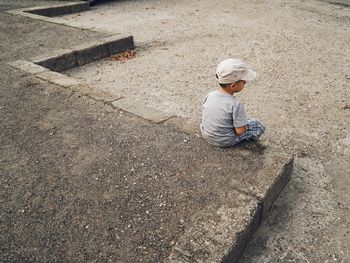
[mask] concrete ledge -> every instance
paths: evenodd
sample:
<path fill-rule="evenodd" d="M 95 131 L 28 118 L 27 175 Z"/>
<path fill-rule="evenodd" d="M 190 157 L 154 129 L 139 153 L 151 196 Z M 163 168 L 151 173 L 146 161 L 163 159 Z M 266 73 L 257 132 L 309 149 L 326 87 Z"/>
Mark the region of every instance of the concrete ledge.
<path fill-rule="evenodd" d="M 66 21 L 54 16 L 59 16 L 61 15 L 75 13 L 87 10 L 89 9 L 89 4 L 85 1 L 80 1 L 82 2 L 66 3 L 59 5 L 39 7 L 25 8 L 13 10 L 5 11 L 9 14 L 22 16 L 42 21 L 57 24 L 79 29 L 84 30 L 88 30 L 100 33 L 107 35 L 111 35 L 111 32 L 99 29 L 92 26 L 77 26 L 73 25 Z"/>
<path fill-rule="evenodd" d="M 84 11 L 88 10 L 89 6 L 88 2 L 82 1 L 83 2 L 73 3 L 67 3 L 59 5 L 49 6 L 45 6 L 29 8 L 22 9 L 19 11 L 38 15 L 42 16 L 51 17 L 53 17 L 68 14 Z"/>
<path fill-rule="evenodd" d="M 59 50 L 33 58 L 31 61 L 39 65 L 58 72 L 79 66 L 90 63 L 97 60 L 104 58 L 116 53 L 122 52 L 128 49 L 133 49 L 134 45 L 133 36 L 128 36 L 124 37 L 120 35 L 116 36 L 105 38 L 100 41 L 96 41 L 91 44 L 77 46 L 72 50 L 67 49 Z"/>
<path fill-rule="evenodd" d="M 294 160 L 294 158 L 284 154 L 284 155 L 281 156 L 285 156 L 280 160 L 283 162 L 276 164 L 275 162 L 275 171 L 271 171 L 271 173 L 275 173 L 277 169 L 281 169 L 280 170 L 275 176 L 273 181 L 271 185 L 264 195 L 264 196 L 260 195 L 260 200 L 262 203 L 263 207 L 262 216 L 262 220 L 264 220 L 268 214 L 272 207 L 274 203 L 284 188 L 291 178 L 293 170 Z M 280 154 L 279 152 L 279 157 L 275 156 L 275 158 L 280 158 Z"/>
<path fill-rule="evenodd" d="M 21 70 L 29 74 L 36 74 L 49 71 L 47 68 L 41 66 L 31 62 L 24 60 L 20 60 L 16 61 L 10 62 L 8 64 L 14 68 Z"/>
<path fill-rule="evenodd" d="M 169 119 L 173 116 L 157 110 L 141 104 L 138 102 L 132 101 L 126 98 L 122 98 L 122 99 L 112 102 L 112 105 L 125 111 L 129 112 L 156 123 L 160 123 Z"/>
<path fill-rule="evenodd" d="M 219 196 L 205 205 L 200 213 L 195 214 L 192 220 L 188 223 L 185 231 L 176 242 L 166 262 L 186 263 L 193 262 L 237 262 L 251 236 L 257 228 L 290 178 L 293 170 L 293 157 L 283 152 L 264 146 L 249 145 L 223 150 L 225 158 L 219 152 L 217 157 L 213 155 L 208 163 L 203 162 L 196 174 L 191 177 L 192 183 L 199 189 L 209 188 L 207 195 L 216 189 Z M 210 175 L 214 178 L 202 186 L 200 178 L 201 174 Z M 230 159 L 232 164 L 228 163 Z"/>
<path fill-rule="evenodd" d="M 75 57 L 76 61 L 76 65 L 79 66 L 84 65 L 108 56 L 109 55 L 108 53 L 107 44 L 103 42 L 99 41 L 96 41 L 91 43 L 85 44 L 75 47 L 74 52 Z"/>
<path fill-rule="evenodd" d="M 76 56 L 74 52 L 72 50 L 66 49 L 62 49 L 64 50 L 56 50 L 47 54 L 42 55 L 32 59 L 32 62 L 39 65 L 54 71 L 60 72 L 66 69 L 69 69 L 74 67 L 77 66 Z"/>
<path fill-rule="evenodd" d="M 62 87 L 66 88 L 70 88 L 81 95 L 86 96 L 98 101 L 101 101 L 112 106 L 112 102 L 122 98 L 122 96 L 118 96 L 105 91 L 94 88 L 82 83 L 75 79 L 66 75 L 51 71 L 46 68 L 25 60 L 20 60 L 7 63 L 12 67 L 20 70 L 26 73 L 31 74 L 41 79 L 55 84 Z"/>
<path fill-rule="evenodd" d="M 134 49 L 134 41 L 133 36 L 130 36 L 122 37 L 119 35 L 115 35 L 117 36 L 112 36 L 104 38 L 103 37 L 103 42 L 104 42 L 108 51 L 108 54 L 111 55 L 119 53 L 129 49 Z"/>
<path fill-rule="evenodd" d="M 207 206 L 201 214 L 197 215 L 191 223 L 191 227 L 185 232 L 175 245 L 172 250 L 169 257 L 166 261 L 167 263 L 192 262 L 236 262 L 242 253 L 246 244 L 250 238 L 252 234 L 257 228 L 261 218 L 261 207 L 258 206 L 256 199 L 234 190 L 217 199 L 214 205 Z"/>
<path fill-rule="evenodd" d="M 78 85 L 80 83 L 75 79 L 70 77 L 56 72 L 48 71 L 49 72 L 45 72 L 37 74 L 36 77 L 50 82 L 55 84 L 66 88 L 70 87 L 74 85 Z"/>

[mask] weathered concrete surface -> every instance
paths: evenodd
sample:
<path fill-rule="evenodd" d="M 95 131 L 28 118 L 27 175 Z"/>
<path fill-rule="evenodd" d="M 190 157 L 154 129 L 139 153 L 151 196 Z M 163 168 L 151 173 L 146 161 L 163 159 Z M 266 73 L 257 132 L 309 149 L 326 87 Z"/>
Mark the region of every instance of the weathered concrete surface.
<path fill-rule="evenodd" d="M 180 238 L 172 250 L 169 257 L 165 262 L 236 262 L 249 238 L 258 226 L 261 215 L 261 207 L 257 206 L 256 199 L 234 190 L 232 191 L 219 193 L 213 204 L 209 204 L 191 220 L 191 225 Z"/>
<path fill-rule="evenodd" d="M 346 262 L 341 260 L 345 258 L 343 250 L 349 242 L 347 232 L 342 230 L 348 227 L 348 216 L 335 221 L 331 218 L 340 217 L 339 210 L 346 211 L 348 202 L 346 183 L 340 185 L 345 192 L 339 196 L 338 203 L 339 207 L 330 209 L 329 199 L 325 198 L 332 187 L 332 182 L 325 180 L 326 177 L 321 167 L 327 167 L 327 172 L 340 184 L 339 174 L 345 178 L 349 169 L 345 169 L 344 162 L 348 163 L 348 152 L 344 147 L 348 142 L 347 138 L 341 138 L 343 145 L 338 143 L 337 133 L 346 131 L 341 128 L 332 132 L 327 139 L 331 144 L 327 147 L 307 144 L 306 141 L 296 141 L 295 147 L 300 147 L 297 174 L 289 190 L 275 208 L 271 217 L 265 226 L 265 233 L 267 227 L 268 233 L 258 235 L 251 247 L 247 263 L 255 254 L 255 258 L 264 259 L 258 262 L 273 262 L 278 260 L 291 261 L 304 261 L 312 259 L 316 262 L 324 262 L 328 260 Z M 336 116 L 337 120 L 345 124 L 346 110 L 340 110 Z M 20 49 L 15 52 L 9 48 L 8 53 L 14 53 L 17 57 L 21 52 L 25 56 L 29 49 Z M 328 150 L 329 154 L 320 155 L 320 148 Z M 289 139 L 284 146 L 290 150 L 291 144 Z M 301 133 L 304 137 L 303 129 L 295 129 L 297 133 Z M 339 99 L 339 95 L 335 92 L 332 97 Z M 284 140 L 280 137 L 275 136 L 276 140 Z M 57 39 L 57 45 L 60 45 L 61 39 Z M 327 131 L 328 123 L 322 129 Z M 325 221 L 333 226 L 328 228 Z M 311 9 L 312 14 L 315 14 L 315 10 Z M 294 225 L 299 222 L 299 228 Z M 289 136 L 292 140 L 297 137 Z M 341 21 L 342 17 L 335 17 Z M 46 49 L 48 45 L 39 49 Z M 28 43 L 21 42 L 22 46 Z M 320 208 L 312 211 L 315 207 Z M 313 124 L 308 123 L 308 127 Z M 340 245 L 339 240 L 343 241 Z M 322 139 L 317 141 L 326 141 Z M 19 249 L 20 253 L 24 251 Z M 330 230 L 333 234 L 329 234 Z"/>
<path fill-rule="evenodd" d="M 166 258 L 175 244 L 192 226 L 207 208 L 219 204 L 232 209 L 235 204 L 242 204 L 243 213 L 236 213 L 242 216 L 228 219 L 239 221 L 238 230 L 242 230 L 242 221 L 251 221 L 259 201 L 241 192 L 242 199 L 249 203 L 237 203 L 233 197 L 235 178 L 247 163 L 254 165 L 256 158 L 266 156 L 261 152 L 254 152 L 244 149 L 222 150 L 211 147 L 197 137 L 154 124 L 79 96 L 65 89 L 59 89 L 26 76 L 16 88 L 17 96 L 10 96 L 6 93 L 1 97 L 10 105 L 16 102 L 16 108 L 2 108 L 6 121 L 6 133 L 13 136 L 2 136 L 2 158 L 3 162 L 2 193 L 5 226 L 2 258 L 4 262 L 19 261 L 53 261 L 58 258 L 73 262 L 119 260 L 125 262 L 159 262 Z M 7 69 L 7 78 L 19 76 L 17 72 Z M 251 170 L 260 171 L 261 163 L 256 163 Z M 223 239 L 231 248 L 235 242 Z M 261 173 L 256 173 L 256 182 L 261 179 Z M 223 167 L 217 160 L 227 163 Z M 244 211 L 253 211 L 253 215 Z M 243 155 L 246 162 L 241 162 Z M 21 244 L 21 250 L 16 244 Z M 230 230 L 235 231 L 232 225 Z"/>

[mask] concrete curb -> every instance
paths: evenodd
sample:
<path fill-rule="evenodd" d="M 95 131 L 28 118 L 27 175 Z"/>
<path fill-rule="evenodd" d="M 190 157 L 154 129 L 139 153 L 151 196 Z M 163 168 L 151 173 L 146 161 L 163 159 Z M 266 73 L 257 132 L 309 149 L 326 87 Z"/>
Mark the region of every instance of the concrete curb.
<path fill-rule="evenodd" d="M 19 9 L 6 11 L 6 13 L 30 18 L 46 22 L 67 26 L 72 28 L 76 28 L 82 30 L 88 30 L 109 35 L 112 33 L 103 30 L 92 27 L 76 26 L 70 24 L 64 20 L 56 17 L 62 15 L 66 14 L 70 14 L 79 12 L 89 10 L 90 6 L 89 6 L 88 2 L 83 1 L 81 2 L 67 3 L 58 5 L 26 8 Z"/>
<path fill-rule="evenodd" d="M 267 190 L 265 195 L 259 199 L 261 203 L 263 208 L 262 213 L 262 221 L 266 218 L 268 213 L 271 209 L 274 203 L 284 188 L 291 178 L 293 170 L 294 161 L 294 157 L 290 157 L 289 160 L 285 161 L 284 164 L 281 168 L 281 169 L 275 178 L 271 187 Z"/>
<path fill-rule="evenodd" d="M 89 9 L 90 8 L 88 2 L 84 1 L 80 1 L 82 2 L 77 2 L 65 3 L 57 5 L 43 6 L 37 7 L 23 8 L 15 10 L 8 11 L 7 13 L 15 14 L 20 15 L 26 16 L 34 18 L 37 18 L 37 16 L 52 17 L 75 13 L 85 11 Z"/>
<path fill-rule="evenodd" d="M 22 60 L 10 62 L 9 65 L 41 79 L 65 88 L 70 88 L 83 95 L 105 103 L 115 108 L 119 108 L 143 118 L 156 123 L 161 123 L 173 117 L 173 116 L 151 108 L 139 104 L 122 97 L 114 95 L 106 91 L 97 90 L 73 78 L 60 73 L 59 72 L 76 67 L 81 66 L 126 50 L 134 48 L 133 36 L 125 36 L 118 35 L 106 37 L 95 42 L 78 46 L 72 49 L 56 50 L 47 54 L 34 58 L 29 61 Z"/>
<path fill-rule="evenodd" d="M 30 8 L 21 9 L 22 12 L 25 12 L 42 16 L 51 17 L 59 16 L 62 15 L 75 13 L 85 11 L 89 9 L 89 3 L 85 1 L 81 1 L 83 2 L 73 3 L 67 3 L 58 5 L 50 6 L 45 6 Z"/>
<path fill-rule="evenodd" d="M 72 50 L 68 49 L 61 50 L 57 50 L 48 54 L 45 54 L 38 57 L 31 59 L 36 64 L 54 71 L 58 72 L 80 66 L 84 65 L 109 56 L 118 53 L 122 52 L 129 49 L 134 49 L 134 43 L 133 36 L 126 36 L 116 35 L 118 36 L 107 37 L 100 40 L 87 45 L 83 45 L 76 47 Z"/>
<path fill-rule="evenodd" d="M 8 64 L 12 67 L 20 70 L 26 72 L 26 73 L 35 75 L 36 74 L 49 71 L 50 70 L 46 68 L 33 63 L 25 60 L 20 60 L 16 61 L 10 62 Z"/>
<path fill-rule="evenodd" d="M 265 183 L 268 187 L 267 194 L 262 198 L 255 195 L 254 190 L 246 191 L 244 184 L 242 188 L 233 189 L 229 196 L 225 196 L 216 201 L 216 206 L 209 206 L 203 211 L 191 222 L 191 226 L 181 237 L 174 246 L 169 256 L 166 261 L 168 263 L 213 262 L 238 262 L 240 257 L 243 252 L 246 245 L 265 217 L 267 213 L 278 196 L 291 177 L 293 169 L 293 162 L 294 158 L 284 155 L 283 159 L 279 158 L 274 154 L 277 150 L 269 150 L 267 153 L 272 162 L 283 163 L 272 183 L 266 181 L 266 177 L 271 177 L 269 167 L 262 167 L 262 171 L 256 175 L 256 181 L 265 178 Z M 274 170 L 272 175 L 275 175 Z"/>
<path fill-rule="evenodd" d="M 261 219 L 262 209 L 254 198 L 234 190 L 228 196 L 224 196 L 217 200 L 215 205 L 210 205 L 191 222 L 191 226 L 178 241 L 173 248 L 169 256 L 165 262 L 169 263 L 212 262 L 236 262 L 243 251 L 245 246 L 258 226 Z M 245 209 L 237 209 L 237 207 L 243 208 Z"/>

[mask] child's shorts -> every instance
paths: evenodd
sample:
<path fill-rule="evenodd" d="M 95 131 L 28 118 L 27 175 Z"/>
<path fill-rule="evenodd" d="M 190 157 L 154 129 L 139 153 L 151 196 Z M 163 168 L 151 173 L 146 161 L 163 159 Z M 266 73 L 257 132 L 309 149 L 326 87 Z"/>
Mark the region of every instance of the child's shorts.
<path fill-rule="evenodd" d="M 265 127 L 262 123 L 255 119 L 248 119 L 247 128 L 246 132 L 235 140 L 234 145 L 240 143 L 240 142 L 249 141 L 254 140 L 252 141 L 257 141 L 261 135 L 265 132 Z"/>

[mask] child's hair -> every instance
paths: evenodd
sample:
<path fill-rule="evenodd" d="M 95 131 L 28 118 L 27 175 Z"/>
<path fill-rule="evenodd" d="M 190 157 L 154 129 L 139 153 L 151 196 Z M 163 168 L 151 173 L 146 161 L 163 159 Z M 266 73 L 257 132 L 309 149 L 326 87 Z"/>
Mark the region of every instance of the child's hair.
<path fill-rule="evenodd" d="M 223 88 L 227 88 L 229 84 L 225 84 L 219 83 L 220 87 Z M 218 80 L 218 76 L 216 73 L 216 77 Z"/>
<path fill-rule="evenodd" d="M 220 87 L 222 88 L 226 88 L 231 84 L 223 84 L 219 83 Z"/>

